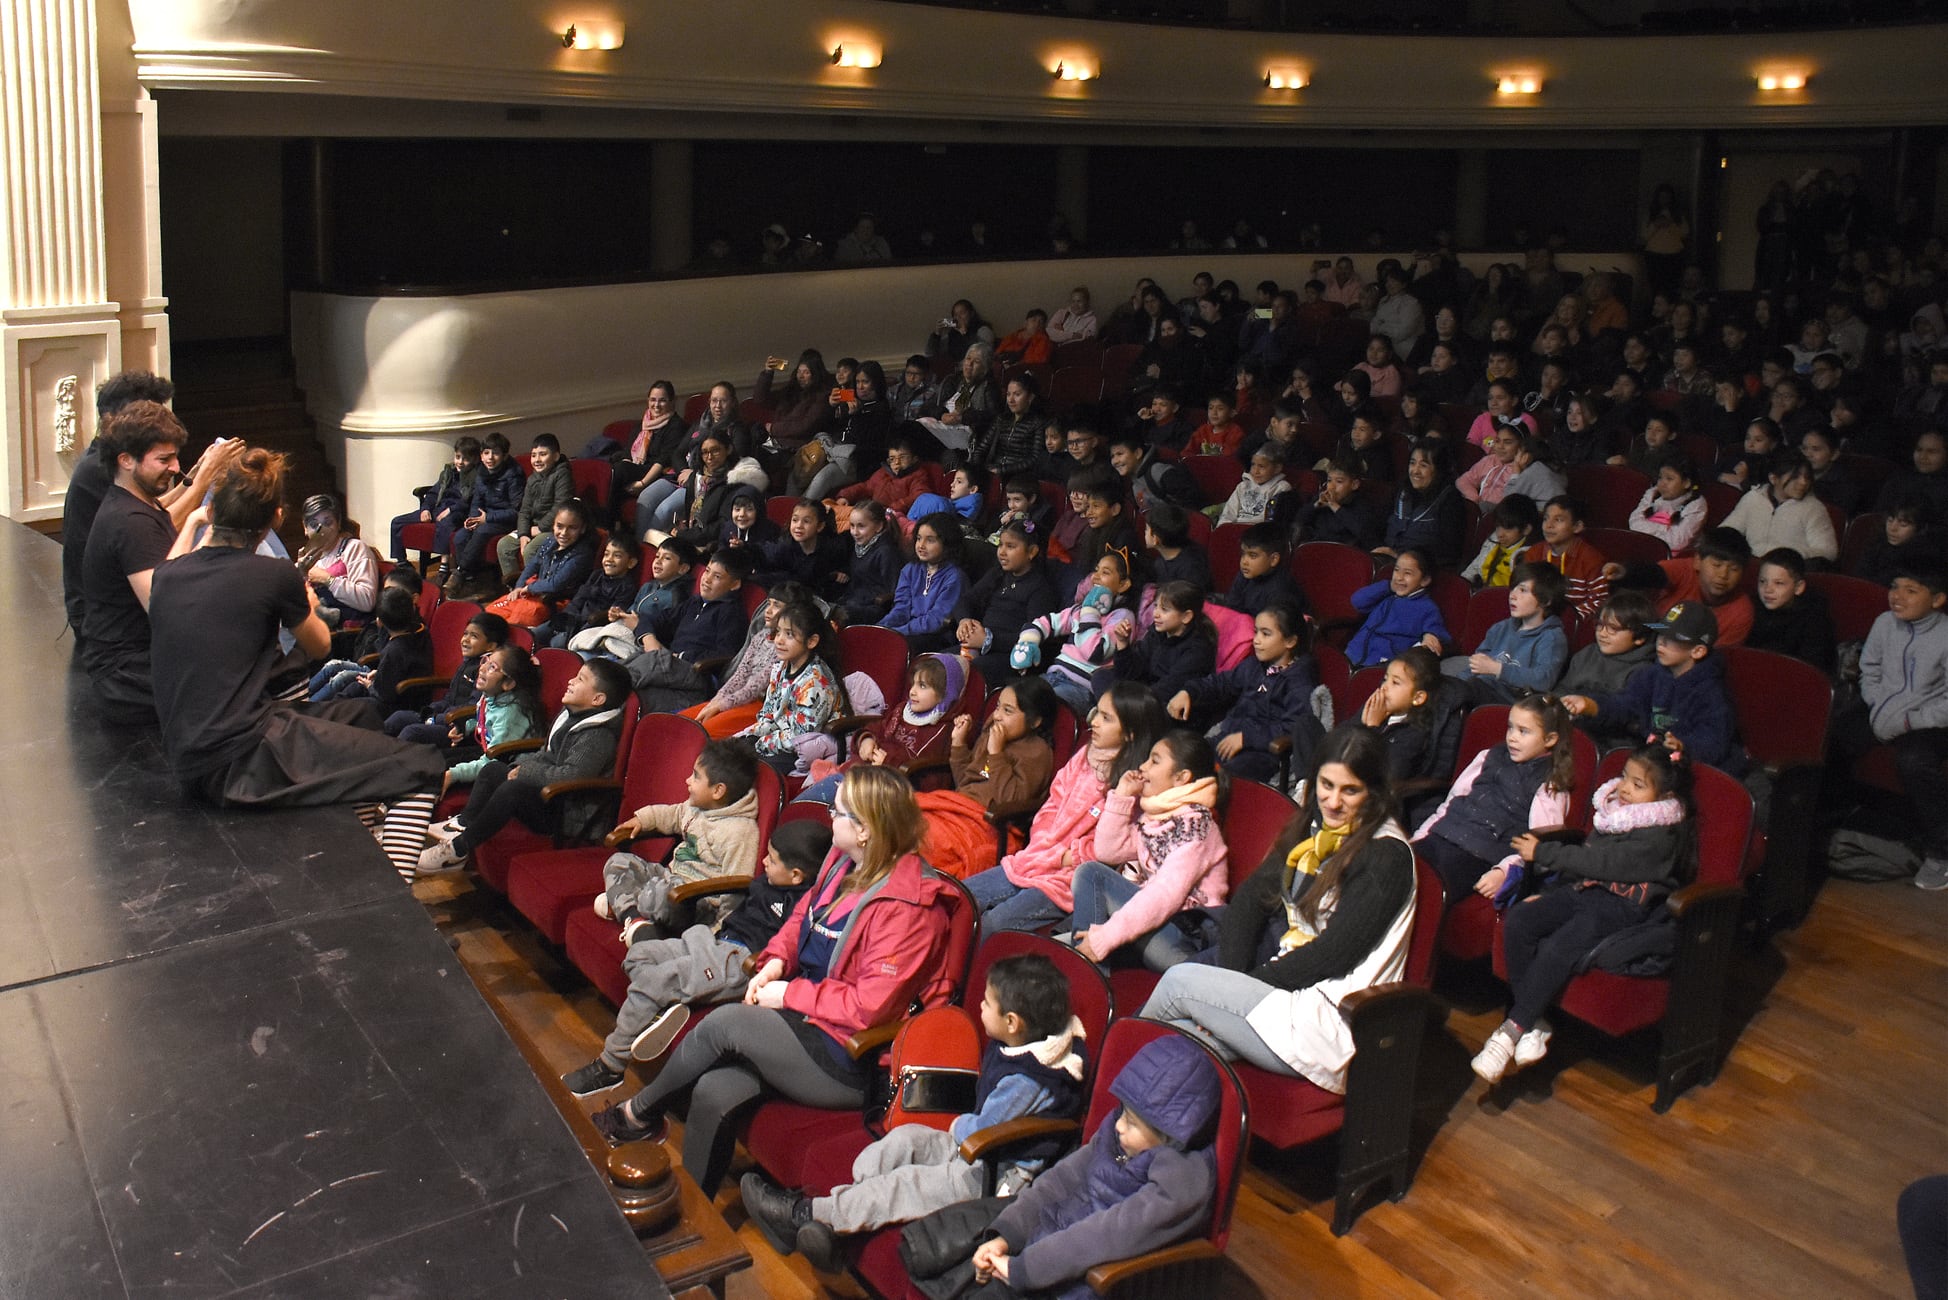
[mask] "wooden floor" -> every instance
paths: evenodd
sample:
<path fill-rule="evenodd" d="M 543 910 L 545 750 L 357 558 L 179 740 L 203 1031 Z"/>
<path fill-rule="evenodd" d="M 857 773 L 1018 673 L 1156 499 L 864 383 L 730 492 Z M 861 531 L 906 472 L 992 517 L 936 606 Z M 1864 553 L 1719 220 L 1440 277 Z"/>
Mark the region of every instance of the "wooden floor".
<path fill-rule="evenodd" d="M 1743 1031 L 1716 1083 L 1688 1093 L 1663 1117 L 1650 1112 L 1649 1045 L 1611 1042 L 1571 1024 L 1560 1031 L 1551 1057 L 1520 1080 L 1503 1106 L 1487 1100 L 1467 1061 L 1499 1018 L 1498 988 L 1489 977 L 1449 971 L 1439 987 L 1453 1014 L 1430 1032 L 1420 1080 L 1422 1165 L 1404 1202 L 1372 1206 L 1344 1239 L 1330 1235 L 1331 1153 L 1259 1151 L 1247 1174 L 1230 1248 L 1239 1274 L 1224 1296 L 1404 1296 L 1911 1296 L 1894 1231 L 1894 1198 L 1911 1179 L 1948 1170 L 1948 893 L 1832 882 L 1803 926 L 1741 956 L 1733 1003 Z M 562 1071 L 588 1061 L 613 1020 L 608 1006 L 500 902 L 449 876 L 415 886 L 478 979 L 498 995 Z M 730 1283 L 733 1298 L 858 1296 L 850 1280 L 822 1279 L 799 1257 L 781 1259 L 743 1218 L 732 1179 L 717 1201 L 758 1262 Z"/>

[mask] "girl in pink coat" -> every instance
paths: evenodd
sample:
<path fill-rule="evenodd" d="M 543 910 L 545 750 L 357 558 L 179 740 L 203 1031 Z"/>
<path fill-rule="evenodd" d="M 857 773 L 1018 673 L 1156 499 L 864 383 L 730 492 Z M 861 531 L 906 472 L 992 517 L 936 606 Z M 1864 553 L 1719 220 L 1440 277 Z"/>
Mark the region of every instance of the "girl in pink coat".
<path fill-rule="evenodd" d="M 1026 845 L 991 869 L 969 877 L 965 883 L 981 908 L 983 932 L 1037 929 L 1066 918 L 1073 909 L 1071 882 L 1078 865 L 1096 858 L 1096 828 L 1113 784 L 1142 764 L 1166 726 L 1166 716 L 1148 685 L 1124 681 L 1101 695 L 1088 720 L 1087 743 L 1055 774 L 1047 800 L 1035 815 Z"/>
<path fill-rule="evenodd" d="M 1161 972 L 1216 942 L 1214 927 L 1206 942 L 1200 910 L 1223 905 L 1228 891 L 1228 857 L 1217 816 L 1225 791 L 1210 742 L 1194 731 L 1179 728 L 1159 740 L 1140 769 L 1124 775 L 1108 797 L 1095 834 L 1095 860 L 1083 864 L 1073 876 L 1073 939 L 1079 953 L 1099 963 L 1123 945 L 1137 944 L 1146 967 Z"/>

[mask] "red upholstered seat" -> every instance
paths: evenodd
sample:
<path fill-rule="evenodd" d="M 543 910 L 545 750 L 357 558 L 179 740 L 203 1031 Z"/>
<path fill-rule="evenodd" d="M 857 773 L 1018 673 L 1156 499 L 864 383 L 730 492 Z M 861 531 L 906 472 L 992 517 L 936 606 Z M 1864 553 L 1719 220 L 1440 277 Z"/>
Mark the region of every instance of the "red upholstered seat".
<path fill-rule="evenodd" d="M 569 914 L 564 930 L 563 943 L 568 960 L 611 1004 L 620 1005 L 627 995 L 628 980 L 621 964 L 626 950 L 619 941 L 619 932 L 615 923 L 596 916 L 592 909 L 585 908 Z"/>
<path fill-rule="evenodd" d="M 1566 474 L 1569 493 L 1586 503 L 1589 526 L 1605 529 L 1627 529 L 1630 515 L 1652 483 L 1648 477 L 1633 468 L 1601 464 L 1584 464 L 1567 467 Z"/>
<path fill-rule="evenodd" d="M 1305 594 L 1310 612 L 1322 635 L 1336 636 L 1336 644 L 1343 644 L 1363 617 L 1352 605 L 1352 594 L 1374 580 L 1374 561 L 1371 555 L 1354 547 L 1334 542 L 1307 542 L 1298 547 L 1290 557 L 1293 576 Z"/>

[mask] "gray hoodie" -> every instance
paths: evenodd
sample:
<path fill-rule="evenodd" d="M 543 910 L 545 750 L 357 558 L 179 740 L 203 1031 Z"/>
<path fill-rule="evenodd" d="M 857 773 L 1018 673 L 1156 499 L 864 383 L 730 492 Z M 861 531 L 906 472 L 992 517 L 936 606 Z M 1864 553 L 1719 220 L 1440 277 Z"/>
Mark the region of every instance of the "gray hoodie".
<path fill-rule="evenodd" d="M 1872 730 L 1883 742 L 1917 730 L 1948 727 L 1948 617 L 1936 611 L 1913 623 L 1900 620 L 1890 611 L 1879 616 L 1868 634 L 1860 660 L 1860 693 L 1869 707 Z"/>

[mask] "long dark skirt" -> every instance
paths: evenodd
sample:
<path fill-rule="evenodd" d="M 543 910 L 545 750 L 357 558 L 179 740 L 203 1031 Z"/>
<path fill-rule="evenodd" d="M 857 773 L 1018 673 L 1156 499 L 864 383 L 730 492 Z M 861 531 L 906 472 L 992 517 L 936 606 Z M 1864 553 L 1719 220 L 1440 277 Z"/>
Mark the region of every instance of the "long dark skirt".
<path fill-rule="evenodd" d="M 444 757 L 436 748 L 408 743 L 384 735 L 376 701 L 363 699 L 276 706 L 262 723 L 256 747 L 197 783 L 198 792 L 215 803 L 251 807 L 294 807 L 383 800 L 439 786 L 445 770 Z"/>

